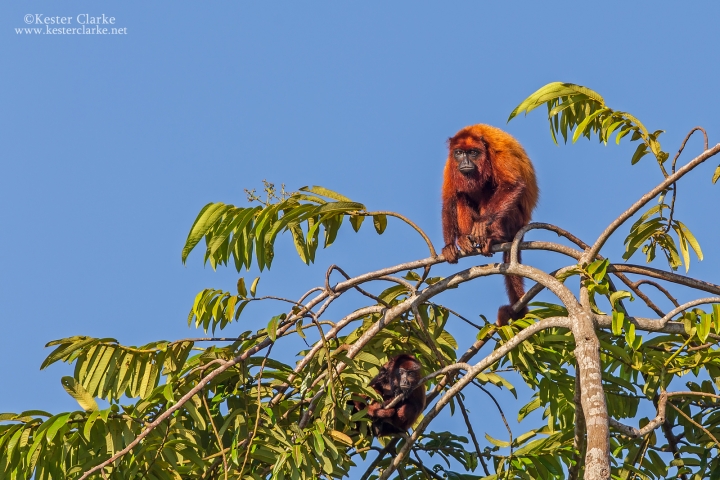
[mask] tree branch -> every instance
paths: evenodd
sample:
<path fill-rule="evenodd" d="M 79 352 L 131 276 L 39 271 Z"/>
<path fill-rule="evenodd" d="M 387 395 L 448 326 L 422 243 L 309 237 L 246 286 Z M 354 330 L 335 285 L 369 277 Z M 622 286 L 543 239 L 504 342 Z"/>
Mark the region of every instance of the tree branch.
<path fill-rule="evenodd" d="M 656 417 L 652 420 L 643 428 L 639 429 L 625 425 L 611 418 L 609 420 L 610 425 L 624 435 L 633 439 L 642 437 L 650 433 L 659 427 L 664 423 L 665 419 L 666 406 L 668 395 L 666 392 L 662 392 L 659 397 Z"/>
<path fill-rule="evenodd" d="M 467 413 L 466 408 L 464 404 L 462 399 L 458 395 L 457 400 L 462 414 L 469 434 L 473 442 L 478 459 L 482 466 L 484 472 L 486 476 L 490 476 L 488 468 L 481 450 L 473 428 Z"/>
<path fill-rule="evenodd" d="M 609 237 L 628 219 L 634 215 L 641 208 L 654 198 L 661 192 L 677 181 L 696 167 L 719 152 L 720 152 L 720 143 L 705 151 L 682 167 L 676 172 L 670 175 L 663 181 L 643 196 L 628 209 L 619 215 L 601 234 L 590 249 L 585 252 L 580 262 L 587 263 L 596 256 Z"/>

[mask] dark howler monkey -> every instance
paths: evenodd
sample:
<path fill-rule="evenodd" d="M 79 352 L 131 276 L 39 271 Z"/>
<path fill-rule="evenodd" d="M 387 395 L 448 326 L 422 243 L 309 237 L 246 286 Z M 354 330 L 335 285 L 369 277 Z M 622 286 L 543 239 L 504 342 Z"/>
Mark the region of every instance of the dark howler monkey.
<path fill-rule="evenodd" d="M 368 384 L 382 396 L 383 401 L 369 404 L 367 413 L 369 417 L 373 419 L 372 427 L 374 436 L 381 436 L 405 433 L 414 423 L 425 407 L 425 387 L 418 383 L 422 378 L 421 365 L 413 355 L 407 354 L 400 354 L 390 359 L 380 370 L 377 376 Z M 402 394 L 404 398 L 395 406 L 391 408 L 383 408 L 392 402 L 395 397 Z M 355 402 L 356 409 L 360 410 L 365 407 L 359 402 Z"/>
<path fill-rule="evenodd" d="M 493 244 L 512 241 L 516 233 L 529 222 L 538 198 L 538 187 L 533 166 L 522 146 L 510 134 L 489 125 L 478 124 L 464 128 L 449 140 L 449 154 L 445 167 L 442 194 L 442 220 L 445 245 L 442 252 L 448 263 L 457 263 L 460 250 L 466 254 L 478 249 L 482 255 L 490 256 Z M 524 295 L 523 277 L 505 275 L 505 282 L 510 304 L 501 307 L 498 312 L 497 325 L 506 325 L 510 319 L 522 318 L 527 312 L 527 308 L 514 314 L 511 307 Z M 504 263 L 510 261 L 510 251 L 503 254 Z"/>

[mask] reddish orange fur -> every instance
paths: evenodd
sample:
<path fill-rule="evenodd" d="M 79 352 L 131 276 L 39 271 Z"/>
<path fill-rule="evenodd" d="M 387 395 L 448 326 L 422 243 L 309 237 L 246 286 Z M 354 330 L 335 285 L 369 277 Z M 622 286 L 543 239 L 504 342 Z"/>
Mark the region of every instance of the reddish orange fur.
<path fill-rule="evenodd" d="M 491 255 L 490 249 L 494 244 L 511 241 L 517 232 L 530 221 L 532 212 L 536 205 L 539 193 L 534 168 L 522 146 L 509 134 L 495 127 L 479 124 L 463 128 L 449 140 L 449 153 L 445 167 L 442 194 L 442 216 L 445 245 L 443 254 L 448 262 L 456 263 L 459 251 L 469 253 L 477 248 L 484 255 Z M 515 314 L 510 307 L 524 295 L 523 281 L 521 277 L 505 275 L 505 282 L 510 304 L 499 308 L 497 325 L 506 325 L 511 317 L 515 319 L 523 317 L 527 310 Z M 474 162 L 476 169 L 469 174 L 463 174 L 458 168 L 453 153 L 455 149 L 467 150 L 474 149 L 481 152 Z M 509 262 L 509 252 L 504 253 L 504 262 Z"/>

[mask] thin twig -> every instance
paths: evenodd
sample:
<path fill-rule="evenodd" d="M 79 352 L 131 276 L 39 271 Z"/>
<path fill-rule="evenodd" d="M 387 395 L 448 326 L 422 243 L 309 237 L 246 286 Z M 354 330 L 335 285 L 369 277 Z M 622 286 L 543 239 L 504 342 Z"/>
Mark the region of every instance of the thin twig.
<path fill-rule="evenodd" d="M 331 265 L 328 269 L 326 274 L 325 287 L 327 291 L 334 295 L 338 295 L 342 293 L 340 290 L 333 289 L 329 284 L 330 276 L 333 270 L 340 272 L 347 280 L 351 280 L 351 278 L 346 272 L 336 265 Z M 368 292 L 356 285 L 351 288 L 353 288 L 363 295 L 367 297 L 372 299 L 378 303 L 386 307 L 390 306 L 385 301 L 374 295 Z"/>
<path fill-rule="evenodd" d="M 228 478 L 228 467 L 227 460 L 225 452 L 223 445 L 222 439 L 219 434 L 218 430 L 216 426 L 205 395 L 201 395 L 202 401 L 206 410 L 214 433 L 222 456 L 222 461 L 224 469 L 224 476 L 225 480 L 229 479 Z"/>
<path fill-rule="evenodd" d="M 415 454 L 415 461 L 409 458 L 410 461 L 414 463 L 427 475 L 434 479 L 438 480 L 442 480 L 444 479 L 431 470 L 426 467 L 421 460 L 415 448 L 411 451 Z"/>
<path fill-rule="evenodd" d="M 674 174 L 676 170 L 676 163 L 684 148 L 689 139 L 695 131 L 702 131 L 704 135 L 704 150 L 708 150 L 708 139 L 706 131 L 701 127 L 694 127 L 686 136 L 672 162 L 672 173 Z M 667 224 L 665 228 L 665 233 L 669 232 L 671 227 L 675 210 L 675 206 L 677 194 L 677 181 L 672 186 L 673 192 Z"/>
<path fill-rule="evenodd" d="M 670 406 L 680 414 L 687 420 L 698 428 L 704 432 L 712 439 L 715 444 L 716 448 L 720 450 L 720 443 L 716 437 L 708 430 L 704 427 L 695 421 L 689 416 L 679 408 L 670 402 Z"/>
<path fill-rule="evenodd" d="M 618 278 L 636 294 L 640 299 L 644 301 L 646 305 L 661 317 L 665 315 L 665 312 L 656 305 L 652 301 L 648 296 L 644 294 L 637 284 L 637 282 L 633 282 L 625 275 L 616 271 L 612 273 Z"/>
<path fill-rule="evenodd" d="M 457 400 L 467 428 L 469 434 L 472 440 L 479 460 L 483 468 L 484 472 L 486 476 L 490 476 L 488 468 L 483 455 L 480 449 L 479 443 L 477 439 L 473 428 L 471 423 L 461 396 L 456 396 Z"/>
<path fill-rule="evenodd" d="M 387 211 L 377 211 L 373 212 L 360 213 L 362 215 L 368 216 L 381 215 L 391 216 L 401 220 L 408 224 L 420 234 L 428 246 L 430 254 L 433 258 L 437 256 L 434 246 L 429 238 L 422 229 L 409 219 L 402 215 L 395 212 Z M 416 287 L 417 289 L 428 276 L 430 272 L 430 265 L 426 265 L 422 276 Z"/>
<path fill-rule="evenodd" d="M 476 380 L 473 380 L 471 383 L 480 389 L 490 397 L 495 404 L 499 412 L 507 430 L 509 435 L 510 450 L 510 454 L 508 458 L 508 464 L 510 464 L 513 454 L 513 434 L 508 422 L 501 407 L 499 403 L 493 395 Z"/>
<path fill-rule="evenodd" d="M 468 324 L 480 330 L 483 328 L 475 323 L 466 318 L 453 310 L 443 305 L 432 303 L 432 305 L 446 310 Z"/>
<path fill-rule="evenodd" d="M 672 302 L 675 307 L 679 307 L 679 304 L 676 298 L 671 295 L 670 292 L 657 282 L 646 279 L 642 279 L 634 283 L 637 287 L 643 284 L 647 284 L 653 286 L 661 292 Z"/>

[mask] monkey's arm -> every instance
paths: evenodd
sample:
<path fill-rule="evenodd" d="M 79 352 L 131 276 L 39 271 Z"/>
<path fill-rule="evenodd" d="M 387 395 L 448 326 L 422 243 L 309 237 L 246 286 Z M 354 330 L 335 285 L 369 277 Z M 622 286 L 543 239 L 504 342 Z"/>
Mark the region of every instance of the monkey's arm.
<path fill-rule="evenodd" d="M 391 408 L 387 409 L 383 407 L 385 402 L 381 403 L 375 403 L 368 405 L 368 416 L 372 418 L 390 418 L 396 416 L 397 408 Z"/>
<path fill-rule="evenodd" d="M 459 228 L 457 218 L 457 198 L 454 196 L 443 199 L 442 213 L 442 218 L 443 236 L 445 244 L 442 250 L 442 254 L 449 263 L 457 263 L 459 251 L 456 245 L 456 241 L 459 233 Z"/>
<path fill-rule="evenodd" d="M 475 240 L 470 237 L 473 225 L 480 220 L 479 213 L 477 207 L 473 207 L 468 198 L 464 195 L 456 195 L 443 206 L 443 231 L 446 244 L 442 251 L 443 255 L 449 263 L 457 263 L 457 258 L 460 251 L 467 254 L 473 251 Z"/>

